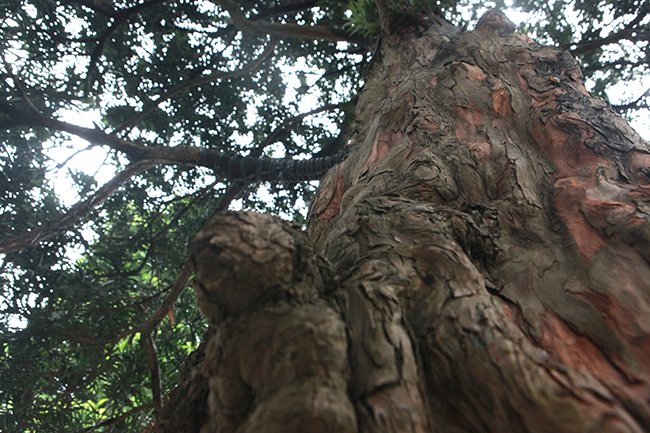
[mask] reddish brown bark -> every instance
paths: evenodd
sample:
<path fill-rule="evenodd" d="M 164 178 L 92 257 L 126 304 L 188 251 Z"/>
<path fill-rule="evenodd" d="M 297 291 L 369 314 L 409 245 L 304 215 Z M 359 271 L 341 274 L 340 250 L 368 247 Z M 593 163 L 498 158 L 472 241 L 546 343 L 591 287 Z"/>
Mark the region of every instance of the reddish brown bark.
<path fill-rule="evenodd" d="M 307 237 L 277 220 L 253 215 L 219 217 L 200 239 L 195 257 L 200 304 L 212 322 L 206 355 L 179 388 L 161 419 L 160 430 L 213 432 L 262 431 L 461 432 L 650 432 L 650 257 L 647 178 L 650 147 L 606 103 L 589 97 L 574 57 L 559 49 L 539 46 L 513 29 L 500 13 L 490 12 L 472 33 L 434 22 L 426 31 L 399 30 L 386 37 L 360 99 L 350 156 L 327 174 L 310 210 Z M 174 411 L 175 403 L 197 402 L 191 409 Z M 201 419 L 184 430 L 178 426 L 190 419 Z"/>

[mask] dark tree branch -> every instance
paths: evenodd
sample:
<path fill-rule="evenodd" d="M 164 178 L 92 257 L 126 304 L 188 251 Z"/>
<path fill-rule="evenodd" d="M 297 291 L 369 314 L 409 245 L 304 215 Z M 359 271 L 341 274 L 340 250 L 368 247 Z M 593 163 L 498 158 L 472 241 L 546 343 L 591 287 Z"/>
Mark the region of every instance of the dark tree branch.
<path fill-rule="evenodd" d="M 251 72 L 257 69 L 264 61 L 268 56 L 272 54 L 278 41 L 271 41 L 257 59 L 242 68 L 228 72 L 219 72 L 189 80 L 174 88 L 161 94 L 155 101 L 147 106 L 139 113 L 116 128 L 112 134 L 122 131 L 127 128 L 134 126 L 145 116 L 156 109 L 161 103 L 182 92 L 192 87 L 198 86 L 218 80 L 223 79 L 240 76 Z"/>
<path fill-rule="evenodd" d="M 271 8 L 264 8 L 261 12 L 250 18 L 251 21 L 296 12 L 309 9 L 316 6 L 319 2 L 319 0 L 308 0 L 304 1 L 300 1 L 283 4 L 276 5 Z"/>
<path fill-rule="evenodd" d="M 309 0 L 307 1 L 291 3 L 278 5 L 272 8 L 264 9 L 259 13 L 248 18 L 249 21 L 255 21 L 275 16 L 297 12 L 308 9 L 317 5 L 319 0 Z M 177 31 L 200 33 L 214 37 L 223 37 L 236 30 L 237 28 L 234 24 L 230 24 L 215 31 L 206 31 L 194 29 L 189 29 L 176 26 L 161 26 L 161 28 Z"/>
<path fill-rule="evenodd" d="M 107 17 L 113 17 L 116 15 L 116 11 L 105 8 L 90 0 L 69 0 L 64 2 L 63 0 L 62 5 L 76 4 L 87 7 L 87 8 Z"/>
<path fill-rule="evenodd" d="M 260 146 L 262 147 L 259 153 L 251 152 L 251 156 L 258 157 L 262 155 L 263 148 L 273 143 L 292 125 L 301 121 L 306 117 L 326 111 L 330 111 L 336 109 L 344 109 L 353 106 L 356 102 L 355 98 L 351 101 L 337 104 L 328 104 L 310 111 L 290 118 L 284 121 L 274 129 Z"/>
<path fill-rule="evenodd" d="M 650 96 L 650 89 L 648 89 L 638 98 L 632 101 L 625 104 L 616 105 L 612 105 L 613 109 L 620 113 L 626 112 L 633 109 L 650 108 L 649 104 L 644 100 Z"/>
<path fill-rule="evenodd" d="M 633 42 L 647 41 L 650 37 L 650 33 L 646 32 L 637 32 L 635 36 L 631 36 L 634 30 L 624 30 L 626 29 L 603 38 L 599 38 L 574 44 L 569 44 L 563 47 L 569 50 L 573 54 L 577 56 L 594 50 L 606 45 L 616 43 L 622 40 L 626 40 Z M 573 45 L 577 47 L 573 49 L 568 48 Z"/>
<path fill-rule="evenodd" d="M 139 332 L 144 333 L 150 333 L 167 315 L 180 295 L 186 287 L 194 271 L 193 265 L 188 259 L 180 273 L 176 278 L 165 298 L 155 313 L 144 322 L 124 332 L 111 341 L 114 344 L 131 335 Z M 301 120 L 305 117 L 323 111 L 334 108 L 340 108 L 350 104 L 350 102 L 333 106 L 325 106 L 286 120 L 271 133 L 264 142 L 250 152 L 252 157 L 260 157 L 263 153 L 265 147 L 275 142 L 280 135 L 285 132 L 286 128 L 290 125 Z M 220 203 L 215 209 L 204 227 L 208 225 L 215 215 L 227 209 L 231 202 L 241 193 L 244 188 L 243 183 L 236 183 L 229 186 L 222 197 Z"/>
<path fill-rule="evenodd" d="M 367 57 L 365 54 L 363 58 L 364 59 L 359 62 L 345 66 L 339 69 L 331 69 L 326 71 L 321 75 L 320 80 L 325 79 L 329 77 L 337 77 L 343 74 L 361 66 L 368 63 Z"/>
<path fill-rule="evenodd" d="M 5 374 L 17 377 L 24 376 L 47 376 L 51 377 L 62 376 L 74 376 L 85 375 L 94 373 L 96 372 L 92 370 L 70 371 L 44 371 L 38 372 L 34 371 L 14 370 L 6 369 L 2 368 L 4 369 L 0 369 L 0 374 Z"/>
<path fill-rule="evenodd" d="M 0 102 L 0 112 L 8 115 L 11 119 L 7 121 L 0 123 L 0 128 L 11 129 L 24 126 L 31 127 L 39 127 L 46 128 L 57 131 L 66 132 L 77 136 L 95 145 L 106 145 L 115 150 L 123 153 L 134 161 L 139 161 L 146 157 L 147 153 L 147 149 L 145 146 L 124 140 L 112 135 L 107 134 L 99 129 L 94 129 L 78 126 L 39 114 L 35 113 L 26 113 L 19 110 L 9 104 Z"/>
<path fill-rule="evenodd" d="M 235 25 L 240 31 L 253 34 L 266 34 L 280 38 L 285 37 L 295 37 L 324 40 L 357 42 L 359 41 L 347 32 L 342 30 L 320 25 L 312 26 L 306 26 L 289 23 L 285 24 L 272 23 L 263 21 L 254 21 L 246 18 L 240 7 L 236 2 L 229 0 L 212 0 L 212 2 L 220 6 L 228 12 Z"/>
<path fill-rule="evenodd" d="M 568 50 L 576 56 L 588 52 L 592 51 L 605 45 L 615 43 L 621 40 L 628 40 L 632 42 L 646 41 L 649 39 L 650 33 L 641 31 L 637 27 L 650 11 L 650 6 L 646 5 L 639 10 L 639 14 L 629 23 L 622 29 L 605 37 L 580 42 L 576 44 L 572 43 L 562 47 Z M 576 48 L 570 49 L 574 44 Z M 632 36 L 634 32 L 636 35 Z"/>
<path fill-rule="evenodd" d="M 123 140 L 99 130 L 77 126 L 35 113 L 21 113 L 9 104 L 0 103 L 0 111 L 15 118 L 13 126 L 44 127 L 73 134 L 88 141 L 92 144 L 102 144 L 124 153 L 134 162 L 103 186 L 89 198 L 74 205 L 64 214 L 54 220 L 28 232 L 0 241 L 0 253 L 8 253 L 20 250 L 50 237 L 74 225 L 92 209 L 100 205 L 124 183 L 134 176 L 147 169 L 160 164 L 183 164 L 210 168 L 230 180 L 249 182 L 272 180 L 291 182 L 317 179 L 333 165 L 340 160 L 341 155 L 298 161 L 288 159 L 260 158 L 265 147 L 275 142 L 291 124 L 298 122 L 306 117 L 320 112 L 343 108 L 350 103 L 330 104 L 286 120 L 269 135 L 265 141 L 246 158 L 228 155 L 213 149 L 186 146 L 166 147 L 148 147 Z"/>
<path fill-rule="evenodd" d="M 214 149 L 208 149 L 192 146 L 160 147 L 149 147 L 124 140 L 100 130 L 82 127 L 34 113 L 23 113 L 8 104 L 0 103 L 0 111 L 12 116 L 12 121 L 0 126 L 9 129 L 22 126 L 43 127 L 76 135 L 92 144 L 105 145 L 124 154 L 134 162 L 145 161 L 153 165 L 164 164 L 180 164 L 205 167 L 214 170 L 230 180 L 256 182 L 274 179 L 274 170 L 284 170 L 293 176 L 287 176 L 286 181 L 301 181 L 318 179 L 328 168 L 326 160 L 314 161 L 309 170 L 306 161 L 297 162 L 295 168 L 299 172 L 290 172 L 292 160 L 267 158 L 262 161 L 256 160 L 260 156 L 253 153 L 247 158 L 229 155 Z M 344 108 L 348 103 L 326 105 L 286 120 L 270 134 L 266 141 L 272 145 L 288 126 L 301 120 L 306 117 L 320 112 Z"/>
<path fill-rule="evenodd" d="M 8 72 L 9 76 L 12 80 L 16 89 L 20 95 L 22 100 L 26 104 L 30 111 L 37 115 L 43 115 L 35 106 L 31 100 L 28 96 L 21 81 L 16 77 L 15 77 L 9 64 L 5 60 L 5 66 Z"/>

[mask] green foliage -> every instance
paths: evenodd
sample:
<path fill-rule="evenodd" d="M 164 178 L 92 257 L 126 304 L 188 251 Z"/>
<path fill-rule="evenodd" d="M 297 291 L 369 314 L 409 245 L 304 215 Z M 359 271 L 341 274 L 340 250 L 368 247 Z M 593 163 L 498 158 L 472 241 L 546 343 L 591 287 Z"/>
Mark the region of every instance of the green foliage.
<path fill-rule="evenodd" d="M 116 336 L 140 322 L 156 309 L 184 262 L 193 233 L 192 227 L 201 226 L 207 217 L 204 206 L 215 206 L 215 200 L 205 194 L 197 201 L 190 195 L 170 200 L 152 200 L 143 192 L 128 195 L 131 201 L 125 205 L 126 191 L 117 195 L 106 205 L 102 215 L 95 215 L 92 225 L 99 237 L 88 251 L 72 262 L 60 253 L 61 247 L 51 242 L 32 250 L 25 250 L 11 257 L 10 278 L 2 297 L 14 304 L 2 312 L 23 317 L 26 327 L 11 330 L 5 321 L 0 342 L 2 346 L 0 400 L 5 410 L 3 424 L 16 426 L 16 431 L 38 430 L 47 425 L 52 431 L 79 430 L 123 413 L 131 408 L 149 404 L 151 400 L 148 364 L 137 334 L 116 342 Z M 165 392 L 169 392 L 178 378 L 178 369 L 189 352 L 196 346 L 205 327 L 202 317 L 195 309 L 193 291 L 185 291 L 176 303 L 174 325 L 165 320 L 156 333 L 159 359 Z M 129 418 L 115 426 L 120 431 L 127 431 L 152 420 L 149 409 L 145 418 Z M 154 213 L 146 210 L 152 203 L 159 209 Z M 182 215 L 183 225 L 178 223 Z"/>
<path fill-rule="evenodd" d="M 352 33 L 358 33 L 363 37 L 369 39 L 378 36 L 380 29 L 380 23 L 376 5 L 373 0 L 351 0 L 349 6 L 351 14 L 349 18 L 347 18 L 348 23 L 347 24 L 351 29 Z"/>

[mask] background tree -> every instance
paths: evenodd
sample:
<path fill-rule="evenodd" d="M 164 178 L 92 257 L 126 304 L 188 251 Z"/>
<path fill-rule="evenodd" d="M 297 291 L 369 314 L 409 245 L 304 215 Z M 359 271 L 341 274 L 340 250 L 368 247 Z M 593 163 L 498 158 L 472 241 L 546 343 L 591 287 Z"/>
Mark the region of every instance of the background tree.
<path fill-rule="evenodd" d="M 332 369 L 350 364 L 354 378 L 346 386 L 331 384 L 342 426 L 358 422 L 362 429 L 377 428 L 374 410 L 400 396 L 414 416 L 393 415 L 387 425 L 462 431 L 531 431 L 641 430 L 648 423 L 646 300 L 647 263 L 643 173 L 647 171 L 647 145 L 605 106 L 587 97 L 572 58 L 512 35 L 513 28 L 497 14 L 488 15 L 475 33 L 466 34 L 443 19 L 462 27 L 461 3 L 319 2 L 154 2 L 14 2 L 3 9 L 2 46 L 4 65 L 0 122 L 6 140 L 2 157 L 3 351 L 1 398 L 3 430 L 143 430 L 157 418 L 164 397 L 176 385 L 183 360 L 197 345 L 206 327 L 187 284 L 193 269 L 188 259 L 190 241 L 215 212 L 226 208 L 238 197 L 245 208 L 284 214 L 303 223 L 297 204 L 313 198 L 313 184 L 289 182 L 318 174 L 337 157 L 291 169 L 290 163 L 268 160 L 258 163 L 237 156 L 325 157 L 349 148 L 351 157 L 329 174 L 311 212 L 310 242 L 286 227 L 278 230 L 309 251 L 312 240 L 334 267 L 299 256 L 301 289 L 267 301 L 303 303 L 330 297 L 310 319 L 335 323 L 327 341 L 346 341 L 357 352 L 332 351 Z M 601 96 L 612 83 L 646 72 L 649 7 L 640 3 L 522 3 L 518 6 L 538 10 L 538 24 L 522 28 L 574 51 Z M 400 298 L 380 313 L 358 300 L 372 299 L 389 276 L 440 287 L 441 299 L 420 298 L 423 305 L 461 305 L 438 317 L 464 317 L 463 300 L 471 297 L 483 314 L 440 324 L 438 336 L 431 333 L 422 309 L 414 312 Z M 115 168 L 114 178 L 102 185 L 81 170 L 69 173 L 79 191 L 79 203 L 66 208 L 52 190 L 51 175 L 70 161 L 55 162 L 72 134 L 107 150 L 105 164 Z M 368 334 L 366 313 L 386 320 L 393 339 L 387 347 L 411 370 L 379 395 L 381 368 L 363 379 L 367 364 L 358 342 L 382 346 L 382 337 Z M 362 219 L 362 206 L 346 217 L 338 213 L 343 198 L 371 205 L 359 233 L 383 241 L 354 247 L 345 230 Z M 392 255 L 377 249 L 389 234 L 403 237 L 410 251 Z M 433 143 L 428 151 L 412 147 L 416 160 L 407 158 L 397 134 L 420 137 L 418 143 Z M 195 400 L 176 393 L 200 422 L 220 422 Z M 95 125 L 75 125 L 65 120 L 71 111 L 85 111 L 98 119 Z M 415 62 L 430 68 L 426 82 L 441 95 L 433 97 L 413 75 Z M 617 104 L 620 111 L 647 108 L 647 92 Z M 497 46 L 481 64 L 467 46 L 480 42 Z M 439 242 L 417 248 L 407 242 L 420 232 L 433 233 Z M 495 124 L 484 120 L 488 100 L 491 108 L 510 140 L 496 138 Z M 267 178 L 282 182 L 263 185 L 274 197 L 268 203 L 254 181 Z M 419 227 L 399 218 L 417 213 L 428 222 Z M 369 253 L 375 262 L 340 252 L 353 248 Z M 452 382 L 472 370 L 485 381 Z M 166 410 L 163 418 L 170 426 L 184 415 Z M 479 357 L 472 344 L 491 349 L 489 360 Z M 202 306 L 217 324 L 221 319 L 204 299 Z M 293 89 L 285 83 L 290 69 L 300 84 Z M 378 263 L 387 274 L 367 280 Z M 531 55 L 513 59 L 513 44 Z M 272 232 L 277 221 L 253 221 Z M 431 387 L 422 401 L 416 381 Z M 353 332 L 344 338 L 339 320 L 344 320 Z M 412 200 L 429 203 L 430 209 L 412 208 Z M 237 233 L 238 222 L 217 219 Z M 199 353 L 188 364 L 187 373 L 201 361 Z M 478 368 L 504 358 L 495 370 Z M 522 384 L 544 384 L 524 394 Z M 603 274 L 604 263 L 616 270 L 612 277 Z M 432 112 L 414 101 L 421 95 Z M 383 137 L 378 147 L 365 137 Z M 450 92 L 450 83 L 458 81 L 459 93 Z M 459 259 L 442 267 L 450 253 Z M 475 363 L 456 363 L 464 354 Z M 559 398 L 559 388 L 576 396 Z M 242 405 L 242 420 L 253 408 Z M 625 281 L 623 295 L 614 281 Z M 447 296 L 444 274 L 453 289 Z M 464 271 L 453 277 L 444 270 Z M 306 319 L 299 307 L 294 317 Z"/>

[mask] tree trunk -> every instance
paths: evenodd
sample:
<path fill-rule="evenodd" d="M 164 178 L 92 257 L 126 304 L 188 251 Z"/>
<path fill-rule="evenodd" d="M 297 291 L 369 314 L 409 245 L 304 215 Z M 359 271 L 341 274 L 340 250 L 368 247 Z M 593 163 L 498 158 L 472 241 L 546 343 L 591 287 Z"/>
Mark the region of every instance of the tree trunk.
<path fill-rule="evenodd" d="M 584 86 L 576 59 L 560 49 L 540 46 L 518 33 L 502 14 L 491 10 L 470 33 L 433 20 L 425 30 L 390 27 L 360 97 L 350 156 L 327 174 L 312 205 L 306 234 L 275 218 L 257 214 L 220 214 L 197 239 L 195 254 L 198 303 L 211 322 L 203 346 L 185 368 L 186 375 L 161 414 L 158 430 L 180 432 L 650 432 L 650 202 L 648 193 L 649 147 L 605 102 L 591 98 Z"/>

